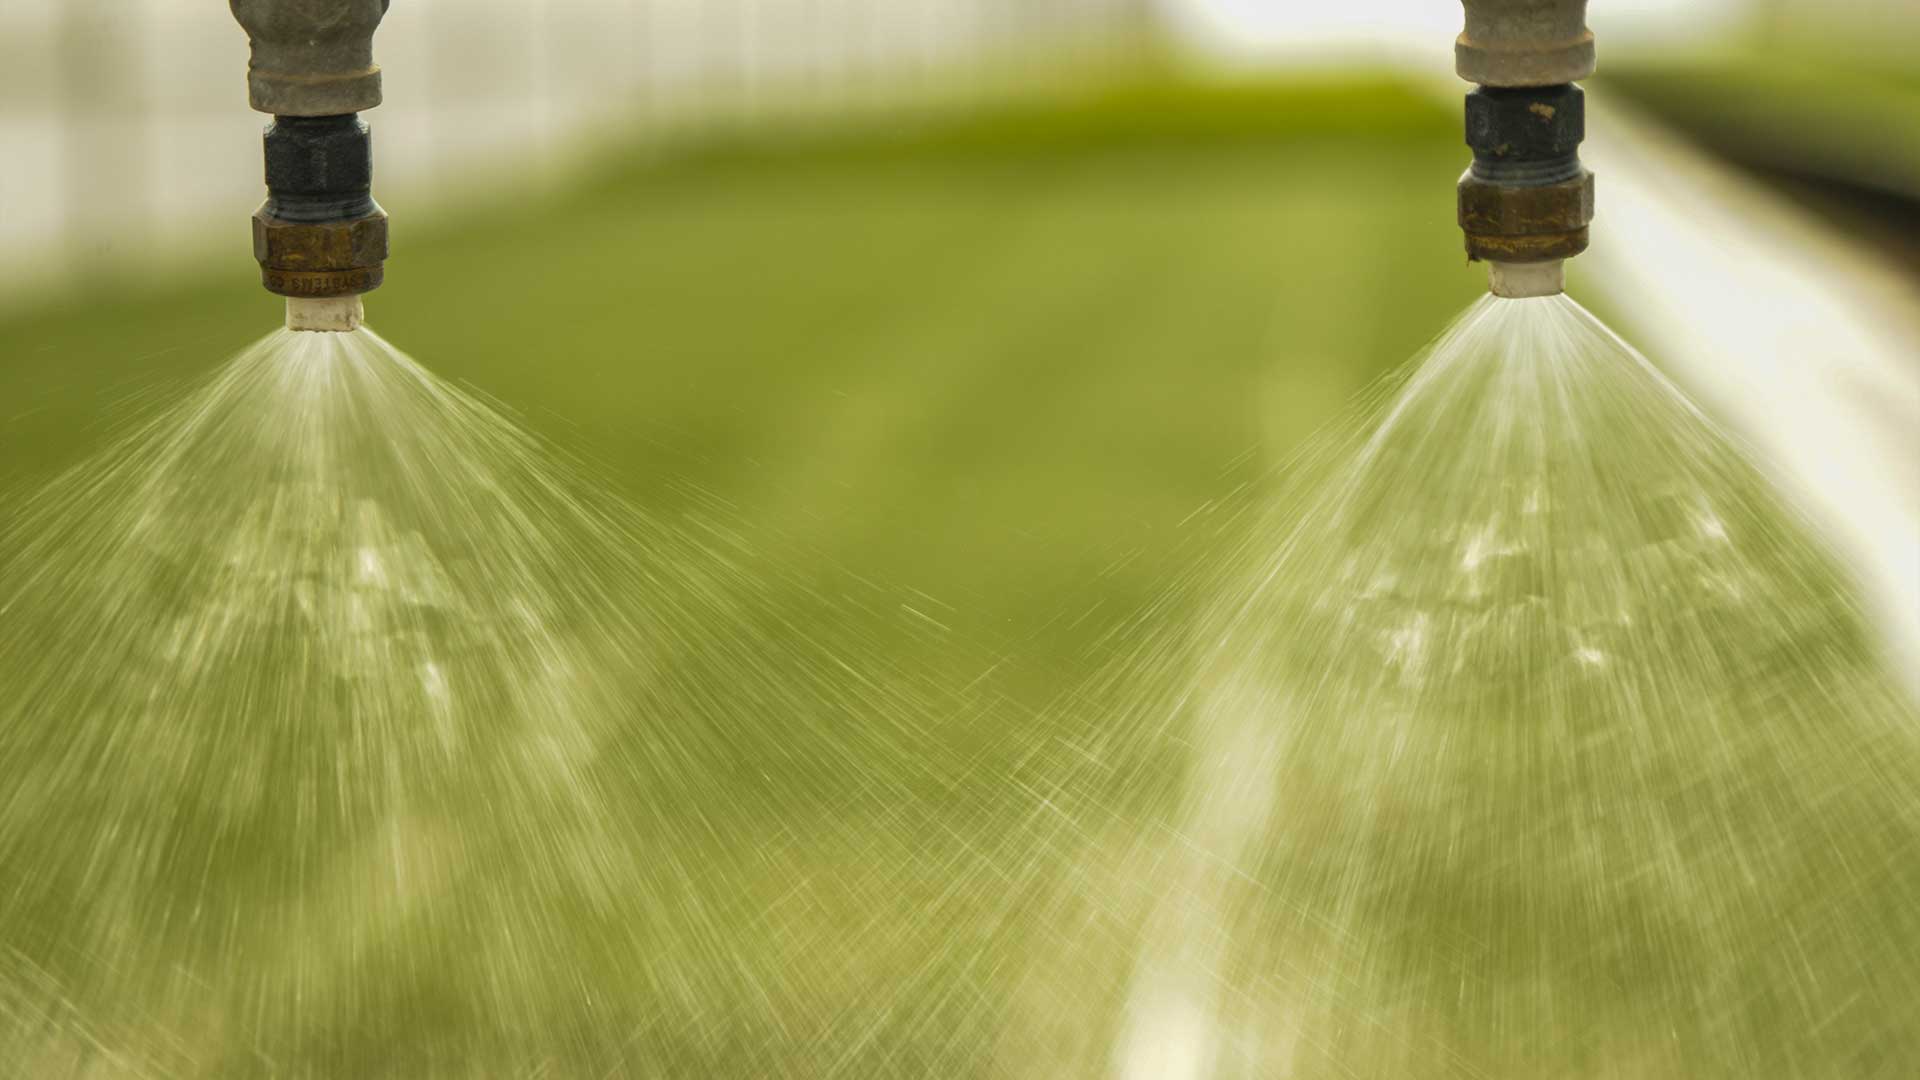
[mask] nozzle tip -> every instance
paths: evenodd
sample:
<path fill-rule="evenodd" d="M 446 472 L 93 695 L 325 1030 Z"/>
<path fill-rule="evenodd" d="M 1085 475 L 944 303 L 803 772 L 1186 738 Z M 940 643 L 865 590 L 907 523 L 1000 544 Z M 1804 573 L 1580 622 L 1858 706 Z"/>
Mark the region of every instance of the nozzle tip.
<path fill-rule="evenodd" d="M 1490 290 L 1494 295 L 1507 298 L 1534 298 L 1562 294 L 1565 290 L 1565 260 L 1552 260 L 1544 262 L 1518 263 L 1488 262 Z"/>
<path fill-rule="evenodd" d="M 364 308 L 360 295 L 329 298 L 298 298 L 290 297 L 286 299 L 286 325 L 288 330 L 318 332 L 348 332 L 358 329 L 364 320 Z"/>

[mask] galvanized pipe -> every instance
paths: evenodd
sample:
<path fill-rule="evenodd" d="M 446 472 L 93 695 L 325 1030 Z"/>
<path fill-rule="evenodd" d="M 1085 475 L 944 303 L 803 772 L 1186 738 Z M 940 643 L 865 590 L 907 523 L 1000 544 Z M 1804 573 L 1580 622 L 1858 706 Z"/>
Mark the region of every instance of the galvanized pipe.
<path fill-rule="evenodd" d="M 389 6 L 388 0 L 230 0 L 230 9 L 250 39 L 249 90 L 252 109 L 279 116 L 333 116 L 353 113 L 377 107 L 382 101 L 381 73 L 372 56 L 372 37 Z"/>
<path fill-rule="evenodd" d="M 1587 0 L 1463 0 L 1466 27 L 1456 40 L 1456 71 L 1464 80 L 1488 87 L 1530 87 L 1572 83 L 1592 76 L 1596 62 L 1594 36 L 1586 25 Z"/>

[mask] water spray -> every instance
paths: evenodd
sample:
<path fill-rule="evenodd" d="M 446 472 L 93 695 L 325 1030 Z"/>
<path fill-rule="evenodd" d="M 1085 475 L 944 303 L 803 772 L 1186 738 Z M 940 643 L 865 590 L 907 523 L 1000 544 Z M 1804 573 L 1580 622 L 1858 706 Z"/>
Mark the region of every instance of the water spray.
<path fill-rule="evenodd" d="M 388 7 L 388 0 L 230 0 L 231 11 L 250 37 L 249 92 L 251 108 L 274 116 L 264 136 L 267 199 L 253 217 L 253 242 L 265 289 L 287 299 L 287 327 L 296 331 L 348 331 L 359 327 L 363 314 L 361 295 L 381 286 L 389 244 L 387 215 L 372 198 L 372 132 L 357 114 L 382 103 L 381 74 L 372 57 L 372 37 Z"/>
<path fill-rule="evenodd" d="M 1564 292 L 1564 261 L 1586 250 L 1594 211 L 1594 176 L 1580 161 L 1578 149 L 1584 138 L 1584 93 L 1575 83 L 1595 72 L 1595 40 L 1586 25 L 1586 0 L 1464 0 L 1465 26 L 1456 43 L 1456 73 L 1479 86 L 1466 97 L 1466 141 L 1473 151 L 1473 162 L 1458 184 L 1459 216 L 1469 260 L 1489 263 L 1490 290 L 1497 296 L 1521 298 L 1555 295 Z"/>

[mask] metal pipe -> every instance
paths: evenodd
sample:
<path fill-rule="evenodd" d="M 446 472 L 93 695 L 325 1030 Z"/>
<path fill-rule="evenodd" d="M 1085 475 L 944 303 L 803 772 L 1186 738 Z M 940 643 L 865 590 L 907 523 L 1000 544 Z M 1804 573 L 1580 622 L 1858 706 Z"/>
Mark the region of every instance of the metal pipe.
<path fill-rule="evenodd" d="M 389 6 L 387 0 L 230 0 L 230 9 L 250 39 L 249 87 L 250 103 L 254 110 L 279 116 L 337 116 L 377 107 L 382 99 L 380 70 L 372 58 L 372 37 Z"/>
<path fill-rule="evenodd" d="M 1563 261 L 1586 250 L 1594 208 L 1594 177 L 1577 155 L 1585 133 L 1584 93 L 1573 81 L 1590 76 L 1595 68 L 1594 39 L 1585 24 L 1587 0 L 1463 0 L 1465 26 L 1456 43 L 1456 70 L 1462 78 L 1481 85 L 1466 97 L 1466 141 L 1473 151 L 1473 163 L 1458 184 L 1458 211 L 1469 260 L 1490 262 L 1489 288 L 1499 296 L 1548 296 L 1564 290 Z"/>
<path fill-rule="evenodd" d="M 1586 27 L 1587 0 L 1463 0 L 1466 25 L 1456 41 L 1456 70 L 1461 78 L 1486 87 L 1535 87 L 1577 82 L 1594 74 L 1596 57 L 1593 33 Z"/>
<path fill-rule="evenodd" d="M 381 104 L 381 76 L 372 54 L 372 38 L 388 7 L 388 0 L 229 0 L 232 13 L 249 36 L 251 51 L 248 82 L 251 107 L 275 116 L 264 137 L 266 200 L 253 216 L 254 251 L 266 290 L 288 298 L 288 327 L 295 329 L 352 329 L 359 323 L 360 302 L 344 303 L 382 285 L 389 246 L 388 218 L 373 198 L 371 129 L 356 114 Z"/>

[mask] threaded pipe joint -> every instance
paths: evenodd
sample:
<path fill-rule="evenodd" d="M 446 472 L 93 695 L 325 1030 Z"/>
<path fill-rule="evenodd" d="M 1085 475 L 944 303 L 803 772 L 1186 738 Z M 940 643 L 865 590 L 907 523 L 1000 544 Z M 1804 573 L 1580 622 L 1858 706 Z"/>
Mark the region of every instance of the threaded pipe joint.
<path fill-rule="evenodd" d="M 266 289 L 277 294 L 297 298 L 327 298 L 358 295 L 381 285 L 389 247 L 388 218 L 372 197 L 372 145 L 370 128 L 353 114 L 324 117 L 276 117 L 264 139 L 268 196 L 253 218 L 254 248 Z"/>
<path fill-rule="evenodd" d="M 1466 141 L 1473 151 L 1473 162 L 1458 184 L 1458 211 L 1469 259 L 1514 264 L 1562 260 L 1585 251 L 1594 214 L 1594 176 L 1580 162 L 1578 150 L 1585 133 L 1584 93 L 1575 85 L 1476 89 L 1465 98 Z"/>

